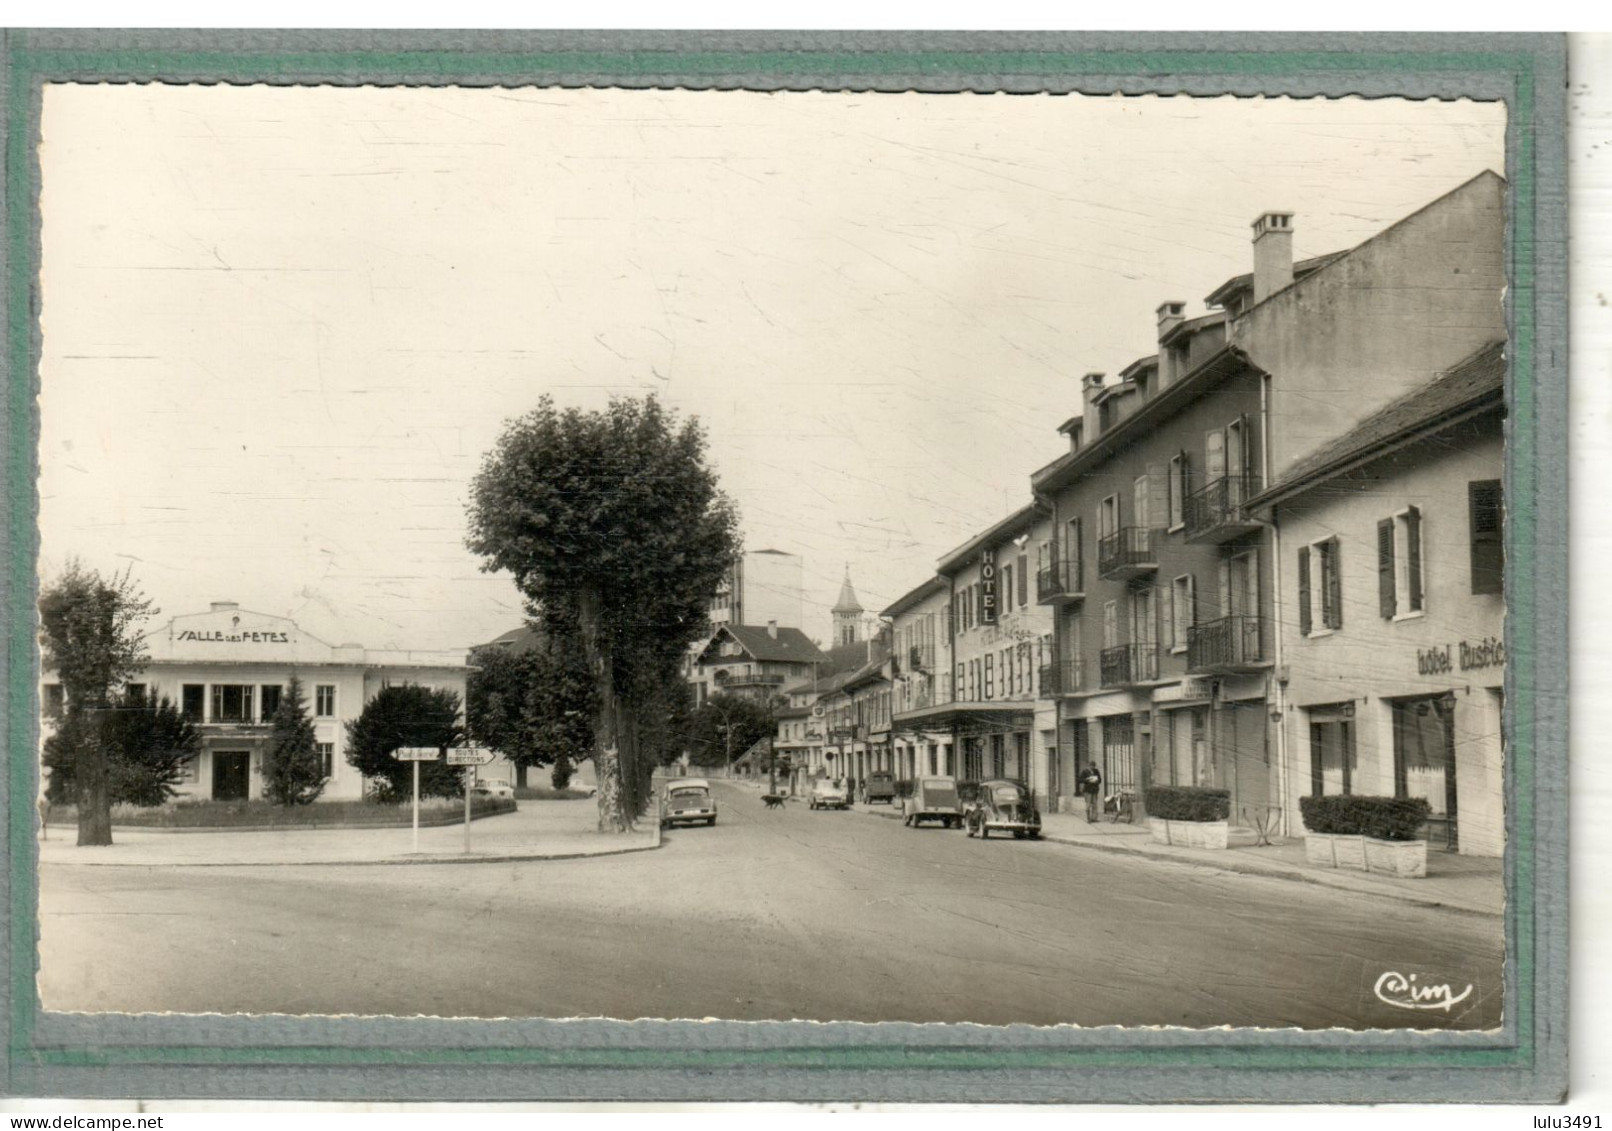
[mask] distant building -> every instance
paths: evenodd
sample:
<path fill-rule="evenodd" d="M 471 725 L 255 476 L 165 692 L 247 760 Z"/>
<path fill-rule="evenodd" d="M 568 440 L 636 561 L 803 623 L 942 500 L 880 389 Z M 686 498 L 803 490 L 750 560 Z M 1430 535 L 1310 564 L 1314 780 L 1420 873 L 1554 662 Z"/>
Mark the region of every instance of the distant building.
<path fill-rule="evenodd" d="M 775 549 L 765 549 L 739 553 L 709 603 L 711 625 L 763 625 L 774 623 L 781 627 L 799 629 L 803 627 L 803 561 L 800 556 Z"/>
<path fill-rule="evenodd" d="M 770 624 L 764 627 L 737 625 L 721 625 L 692 660 L 690 676 L 699 706 L 716 694 L 732 694 L 769 702 L 782 695 L 784 688 L 811 678 L 827 658 L 800 629 Z"/>
<path fill-rule="evenodd" d="M 848 565 L 838 598 L 831 611 L 833 619 L 833 647 L 842 647 L 857 643 L 862 639 L 861 621 L 864 610 L 858 600 L 851 582 Z"/>
<path fill-rule="evenodd" d="M 145 637 L 150 660 L 128 686 L 148 698 L 165 697 L 173 701 L 201 732 L 201 750 L 176 788 L 181 796 L 231 800 L 261 799 L 264 785 L 263 761 L 272 730 L 271 722 L 293 673 L 301 679 L 327 781 L 321 800 L 360 799 L 364 794 L 364 777 L 346 762 L 346 728 L 382 688 L 407 683 L 454 692 L 464 702 L 468 669 L 462 652 L 381 651 L 354 644 L 330 645 L 300 628 L 292 619 L 243 610 L 235 602 L 214 602 L 208 612 L 178 616 Z M 62 688 L 48 671 L 41 690 L 47 723 L 62 710 Z"/>

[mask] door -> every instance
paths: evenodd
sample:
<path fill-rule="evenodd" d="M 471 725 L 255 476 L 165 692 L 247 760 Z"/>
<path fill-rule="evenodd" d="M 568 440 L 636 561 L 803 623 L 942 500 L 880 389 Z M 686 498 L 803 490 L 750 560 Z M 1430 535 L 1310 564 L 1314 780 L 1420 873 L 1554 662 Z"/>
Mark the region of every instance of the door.
<path fill-rule="evenodd" d="M 215 751 L 212 756 L 213 774 L 212 796 L 214 800 L 227 801 L 245 801 L 249 796 L 249 751 Z"/>
<path fill-rule="evenodd" d="M 1394 701 L 1392 705 L 1395 766 L 1395 796 L 1403 798 L 1425 798 L 1431 810 L 1427 840 L 1431 843 L 1443 842 L 1450 851 L 1458 849 L 1457 795 L 1454 732 L 1455 701 L 1452 692 L 1437 696 Z"/>
<path fill-rule="evenodd" d="M 1224 614 L 1235 619 L 1228 622 L 1228 640 L 1235 663 L 1259 662 L 1264 657 L 1259 613 L 1257 554 L 1251 552 L 1237 555 L 1223 561 L 1221 574 L 1222 590 L 1221 597 Z"/>

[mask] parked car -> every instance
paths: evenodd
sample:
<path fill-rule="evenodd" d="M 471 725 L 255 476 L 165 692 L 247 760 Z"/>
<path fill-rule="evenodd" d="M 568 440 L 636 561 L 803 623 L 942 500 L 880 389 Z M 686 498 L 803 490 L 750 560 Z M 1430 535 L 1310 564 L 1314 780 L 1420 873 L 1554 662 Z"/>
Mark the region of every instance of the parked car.
<path fill-rule="evenodd" d="M 1015 838 L 1039 838 L 1041 834 L 1041 816 L 1034 806 L 1027 787 L 1017 782 L 998 779 L 981 782 L 973 800 L 968 803 L 964 813 L 964 823 L 969 836 L 988 838 L 991 832 L 1011 832 Z"/>
<path fill-rule="evenodd" d="M 473 795 L 480 797 L 503 798 L 514 800 L 515 795 L 514 788 L 507 779 L 498 778 L 478 779 L 472 789 Z"/>
<path fill-rule="evenodd" d="M 893 805 L 896 797 L 896 784 L 892 774 L 884 771 L 875 771 L 869 773 L 861 787 L 861 801 L 865 804 L 880 802 Z"/>
<path fill-rule="evenodd" d="M 847 809 L 850 803 L 847 789 L 843 784 L 828 778 L 820 778 L 814 782 L 808 798 L 808 807 L 813 810 L 826 808 Z"/>
<path fill-rule="evenodd" d="M 912 794 L 904 800 L 904 824 L 910 827 L 916 827 L 926 820 L 938 820 L 947 828 L 961 827 L 963 819 L 963 809 L 955 783 L 952 779 L 943 777 L 925 777 L 914 780 Z"/>
<path fill-rule="evenodd" d="M 681 824 L 703 824 L 713 827 L 717 821 L 717 806 L 707 780 L 702 778 L 685 778 L 672 780 L 666 785 L 661 804 L 660 823 L 663 828 Z"/>

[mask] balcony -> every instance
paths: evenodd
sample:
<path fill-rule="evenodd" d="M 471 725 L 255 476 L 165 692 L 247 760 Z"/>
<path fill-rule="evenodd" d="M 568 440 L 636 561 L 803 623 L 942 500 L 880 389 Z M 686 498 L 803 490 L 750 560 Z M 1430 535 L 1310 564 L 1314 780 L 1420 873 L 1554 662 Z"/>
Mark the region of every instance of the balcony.
<path fill-rule="evenodd" d="M 783 674 L 769 674 L 765 673 L 747 674 L 730 673 L 725 675 L 720 669 L 716 675 L 716 681 L 724 689 L 747 688 L 765 688 L 780 687 L 786 679 Z"/>
<path fill-rule="evenodd" d="M 1056 562 L 1037 571 L 1037 603 L 1055 605 L 1082 599 L 1084 595 L 1083 572 L 1083 560 Z"/>
<path fill-rule="evenodd" d="M 1098 573 L 1104 580 L 1127 580 L 1157 570 L 1157 564 L 1153 531 L 1146 527 L 1129 526 L 1121 528 L 1114 533 L 1098 540 Z"/>
<path fill-rule="evenodd" d="M 1039 670 L 1039 681 L 1040 695 L 1042 698 L 1076 694 L 1084 689 L 1083 664 L 1078 660 L 1071 660 L 1042 665 Z"/>
<path fill-rule="evenodd" d="M 1187 541 L 1197 543 L 1218 543 L 1258 529 L 1259 525 L 1244 509 L 1243 503 L 1259 491 L 1257 476 L 1224 476 L 1188 496 L 1185 501 L 1185 536 Z"/>
<path fill-rule="evenodd" d="M 1264 618 L 1252 615 L 1237 614 L 1188 628 L 1188 671 L 1193 673 L 1228 674 L 1258 670 L 1269 662 L 1268 631 Z"/>
<path fill-rule="evenodd" d="M 1100 653 L 1100 685 L 1104 688 L 1129 687 L 1157 680 L 1159 670 L 1157 645 L 1151 644 L 1127 644 L 1104 649 Z"/>

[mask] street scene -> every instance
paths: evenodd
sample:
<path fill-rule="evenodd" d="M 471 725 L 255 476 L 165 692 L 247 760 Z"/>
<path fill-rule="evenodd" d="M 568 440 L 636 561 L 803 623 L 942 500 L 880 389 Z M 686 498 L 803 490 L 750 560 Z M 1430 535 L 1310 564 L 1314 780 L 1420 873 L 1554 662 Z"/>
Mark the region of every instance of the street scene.
<path fill-rule="evenodd" d="M 1473 102 L 549 91 L 59 86 L 44 100 L 38 702 L 38 996 L 46 1011 L 776 1019 L 1043 1025 L 1492 1030 L 1503 1022 L 1507 739 L 1506 563 L 1507 199 L 1502 108 Z"/>

